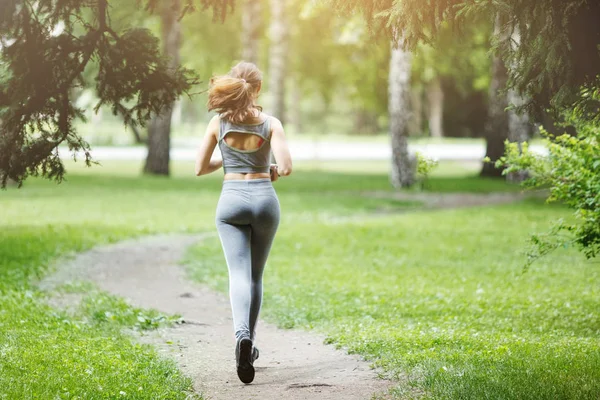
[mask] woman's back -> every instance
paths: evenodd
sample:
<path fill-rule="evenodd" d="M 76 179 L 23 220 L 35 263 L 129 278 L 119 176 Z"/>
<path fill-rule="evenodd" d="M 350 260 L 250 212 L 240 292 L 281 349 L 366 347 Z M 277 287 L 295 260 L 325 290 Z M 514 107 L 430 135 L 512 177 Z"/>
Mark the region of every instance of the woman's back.
<path fill-rule="evenodd" d="M 271 137 L 271 117 L 261 113 L 262 121 L 255 123 L 234 123 L 223 117 L 220 120 L 218 142 L 223 161 L 223 166 L 225 173 L 269 173 L 270 169 L 271 151 L 270 141 Z"/>

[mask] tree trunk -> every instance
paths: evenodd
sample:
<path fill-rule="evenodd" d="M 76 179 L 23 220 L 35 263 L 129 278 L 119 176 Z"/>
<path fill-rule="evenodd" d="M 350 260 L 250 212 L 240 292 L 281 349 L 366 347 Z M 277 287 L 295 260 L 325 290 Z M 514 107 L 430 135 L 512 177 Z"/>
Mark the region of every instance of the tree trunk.
<path fill-rule="evenodd" d="M 286 0 L 271 0 L 271 13 L 270 36 L 271 42 L 270 46 L 269 69 L 270 78 L 269 85 L 269 89 L 272 101 L 271 110 L 272 115 L 278 118 L 284 123 L 285 121 L 285 80 L 287 65 L 287 45 L 288 27 L 286 19 Z"/>
<path fill-rule="evenodd" d="M 411 54 L 403 49 L 393 46 L 391 53 L 389 84 L 389 106 L 390 128 L 392 155 L 392 170 L 390 179 L 393 186 L 397 188 L 411 186 L 415 181 L 414 163 L 409 155 L 407 138 L 408 122 L 410 115 L 408 108 L 409 104 L 411 61 Z"/>
<path fill-rule="evenodd" d="M 260 31 L 262 12 L 261 0 L 244 0 L 242 12 L 242 60 L 256 64 L 258 63 L 259 49 Z"/>
<path fill-rule="evenodd" d="M 531 124 L 528 115 L 523 112 L 520 114 L 513 109 L 508 110 L 509 141 L 518 143 L 521 149 L 521 144 L 529 140 L 531 129 Z M 508 91 L 508 102 L 511 106 L 518 107 L 522 106 L 525 102 L 525 99 L 516 91 L 512 89 Z M 507 179 L 509 182 L 520 183 L 526 179 L 528 175 L 527 171 L 508 173 Z M 515 28 L 511 36 L 511 42 L 515 48 L 520 45 L 520 35 L 517 28 Z"/>
<path fill-rule="evenodd" d="M 443 123 L 444 101 L 444 94 L 441 83 L 441 79 L 436 76 L 430 83 L 427 90 L 429 114 L 429 129 L 431 137 L 443 137 Z"/>
<path fill-rule="evenodd" d="M 519 114 L 515 110 L 511 109 L 508 112 L 509 139 L 511 142 L 515 142 L 519 144 L 519 149 L 523 143 L 530 139 L 529 138 L 531 127 L 528 115 L 524 113 Z M 525 100 L 515 90 L 508 90 L 508 102 L 512 105 L 516 107 L 523 105 Z M 515 183 L 520 183 L 526 179 L 528 175 L 527 171 L 520 171 L 507 174 L 507 181 Z"/>
<path fill-rule="evenodd" d="M 508 105 L 507 96 L 501 92 L 506 86 L 508 76 L 506 67 L 502 59 L 499 55 L 495 55 L 492 64 L 492 75 L 490 84 L 488 118 L 484 135 L 486 139 L 486 155 L 491 161 L 491 163 L 484 162 L 480 175 L 484 177 L 502 177 L 502 170 L 495 167 L 494 162 L 504 155 L 504 143 L 508 136 L 509 128 L 508 115 L 505 111 Z M 494 35 L 497 36 L 502 34 L 502 25 L 499 17 L 496 17 Z"/>
<path fill-rule="evenodd" d="M 161 175 L 169 175 L 170 145 L 171 121 L 174 104 L 164 107 L 158 115 L 154 116 L 149 126 L 148 137 L 148 153 L 144 169 L 145 173 Z M 170 59 L 169 66 L 173 71 L 178 67 L 180 62 L 179 51 L 181 40 L 181 25 L 178 20 L 181 12 L 181 0 L 172 0 L 164 4 L 161 14 L 163 45 L 164 54 Z"/>
<path fill-rule="evenodd" d="M 408 130 L 409 136 L 418 136 L 422 135 L 423 131 L 423 101 L 422 97 L 423 97 L 422 89 L 413 87 L 410 93 L 410 108 L 412 111 L 410 115 L 409 122 L 409 126 Z"/>

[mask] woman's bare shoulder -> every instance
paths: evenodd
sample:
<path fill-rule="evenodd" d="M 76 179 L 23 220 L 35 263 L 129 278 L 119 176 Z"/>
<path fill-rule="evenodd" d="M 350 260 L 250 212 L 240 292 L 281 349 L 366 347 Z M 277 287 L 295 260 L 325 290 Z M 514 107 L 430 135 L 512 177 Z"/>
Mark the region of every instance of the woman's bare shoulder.
<path fill-rule="evenodd" d="M 274 128 L 283 128 L 283 126 L 280 120 L 272 115 L 264 114 L 266 117 L 266 119 L 269 119 L 271 124 L 271 127 Z"/>
<path fill-rule="evenodd" d="M 210 121 L 207 128 L 208 131 L 215 136 L 218 136 L 220 127 L 221 116 L 218 114 L 214 116 L 213 116 Z"/>

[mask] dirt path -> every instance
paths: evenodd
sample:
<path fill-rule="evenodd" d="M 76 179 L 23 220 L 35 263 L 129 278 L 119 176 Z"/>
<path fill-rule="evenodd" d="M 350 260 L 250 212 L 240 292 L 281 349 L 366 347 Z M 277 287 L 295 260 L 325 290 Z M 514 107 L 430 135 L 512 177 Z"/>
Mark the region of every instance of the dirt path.
<path fill-rule="evenodd" d="M 187 247 L 201 240 L 203 236 L 171 235 L 149 237 L 94 249 L 79 255 L 59 268 L 58 272 L 44 281 L 41 286 L 48 289 L 70 281 L 92 281 L 101 289 L 128 299 L 135 306 L 153 308 L 165 313 L 180 314 L 187 323 L 173 328 L 159 330 L 140 337 L 143 342 L 155 345 L 162 354 L 174 358 L 184 373 L 193 379 L 195 389 L 209 399 L 262 399 L 313 399 L 317 400 L 386 398 L 385 394 L 393 382 L 379 379 L 368 363 L 324 343 L 324 337 L 308 332 L 293 330 L 282 330 L 260 321 L 257 344 L 261 352 L 259 360 L 255 363 L 257 374 L 253 385 L 244 385 L 236 378 L 231 313 L 228 300 L 225 296 L 189 281 L 178 263 L 182 258 Z"/>
<path fill-rule="evenodd" d="M 512 192 L 474 193 L 437 193 L 425 192 L 421 193 L 417 192 L 414 193 L 401 191 L 396 192 L 376 191 L 362 191 L 361 196 L 385 199 L 390 199 L 402 201 L 415 201 L 423 204 L 415 207 L 415 210 L 434 209 L 449 209 L 496 205 L 513 203 L 524 199 L 535 194 L 530 193 Z"/>

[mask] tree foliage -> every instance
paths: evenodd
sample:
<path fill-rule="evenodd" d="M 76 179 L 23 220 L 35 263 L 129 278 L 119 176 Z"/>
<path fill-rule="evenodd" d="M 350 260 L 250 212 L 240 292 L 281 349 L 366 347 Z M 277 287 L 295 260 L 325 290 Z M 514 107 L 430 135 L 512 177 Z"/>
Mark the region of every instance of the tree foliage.
<path fill-rule="evenodd" d="M 577 245 L 588 258 L 596 257 L 600 252 L 600 126 L 588 120 L 586 108 L 577 107 L 564 114 L 565 123 L 575 126 L 578 133 L 577 137 L 566 134 L 555 137 L 541 129 L 550 155 L 544 156 L 531 152 L 525 143 L 520 150 L 518 143 L 507 143 L 506 155 L 496 162 L 498 167 L 506 167 L 504 174 L 527 170 L 531 178 L 523 183 L 529 187 L 548 187 L 550 191 L 549 201 L 560 202 L 575 210 L 573 222 L 559 221 L 548 234 L 533 236 L 534 250 L 531 254 L 533 259 L 563 245 L 573 243 Z M 600 101 L 600 90 L 595 90 L 588 95 Z"/>
<path fill-rule="evenodd" d="M 359 18 L 343 19 L 323 8 L 311 10 L 307 7 L 308 11 L 301 12 L 292 32 L 292 46 L 294 53 L 298 55 L 293 61 L 293 72 L 307 91 L 312 90 L 320 94 L 327 106 L 332 102 L 336 94 L 343 94 L 356 108 L 382 115 L 387 114 L 387 73 L 389 66 L 389 44 L 385 41 L 375 44 L 368 35 L 364 21 Z"/>
<path fill-rule="evenodd" d="M 412 86 L 417 90 L 424 88 L 429 89 L 429 85 L 436 80 L 440 80 L 444 95 L 443 132 L 444 136 L 462 136 L 477 137 L 483 135 L 485 120 L 487 116 L 487 100 L 491 78 L 490 39 L 492 31 L 491 21 L 482 20 L 463 26 L 461 35 L 453 34 L 451 27 L 447 24 L 441 28 L 439 35 L 432 44 L 419 43 L 415 48 L 411 76 Z"/>
<path fill-rule="evenodd" d="M 182 18 L 185 14 L 200 10 L 205 11 L 211 9 L 213 10 L 213 18 L 224 21 L 228 14 L 229 13 L 234 11 L 235 5 L 235 0 L 182 0 L 183 8 L 181 14 Z M 145 5 L 145 10 L 152 13 L 159 9 L 163 5 L 165 0 L 136 0 L 139 7 Z"/>
<path fill-rule="evenodd" d="M 465 94 L 472 91 L 487 91 L 489 86 L 491 63 L 489 55 L 490 39 L 492 28 L 492 21 L 481 20 L 483 21 L 473 21 L 470 25 L 462 27 L 462 32 L 460 36 L 453 33 L 452 28 L 447 24 L 441 27 L 440 34 L 431 44 L 420 43 L 415 46 L 412 75 L 412 79 L 425 84 L 437 76 L 452 81 L 458 91 Z"/>
<path fill-rule="evenodd" d="M 115 31 L 111 25 L 110 10 L 118 4 L 107 0 L 37 0 L 6 0 L 0 3 L 0 124 L 0 178 L 3 187 L 9 178 L 21 183 L 28 175 L 39 175 L 60 181 L 66 173 L 58 152 L 58 146 L 65 143 L 71 151 L 84 151 L 86 164 L 92 163 L 89 145 L 78 135 L 74 127 L 74 120 L 85 119 L 83 110 L 78 108 L 70 101 L 73 90 L 82 87 L 93 86 L 99 99 L 96 108 L 106 105 L 124 116 L 126 122 L 143 124 L 164 106 L 170 104 L 196 81 L 195 75 L 189 70 L 182 68 L 170 72 L 166 58 L 161 56 L 158 40 L 148 29 L 132 28 Z M 214 9 L 215 18 L 222 18 L 232 6 L 232 0 L 202 0 L 198 6 Z M 92 81 L 84 78 L 86 69 L 95 62 L 97 69 Z M 137 3 L 151 11 L 157 6 L 157 0 Z M 187 0 L 184 12 L 199 8 L 193 0 Z"/>
<path fill-rule="evenodd" d="M 586 116 L 594 116 L 598 122 L 599 101 L 580 95 L 580 87 L 590 88 L 600 86 L 600 52 L 598 48 L 600 41 L 600 3 L 587 0 L 553 0 L 549 1 L 507 0 L 326 0 L 343 12 L 363 11 L 373 26 L 384 27 L 384 32 L 395 40 L 402 38 L 402 45 L 413 48 L 419 43 L 434 43 L 439 31 L 448 23 L 458 34 L 462 26 L 477 18 L 487 18 L 490 22 L 498 15 L 505 23 L 505 29 L 509 31 L 516 29 L 520 32 L 520 44 L 511 43 L 511 35 L 504 35 L 505 40 L 496 40 L 495 49 L 502 54 L 507 66 L 511 65 L 508 85 L 530 100 L 522 106 L 530 113 L 538 113 L 550 106 L 557 110 L 575 106 L 586 110 Z"/>

